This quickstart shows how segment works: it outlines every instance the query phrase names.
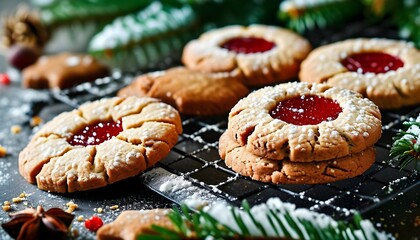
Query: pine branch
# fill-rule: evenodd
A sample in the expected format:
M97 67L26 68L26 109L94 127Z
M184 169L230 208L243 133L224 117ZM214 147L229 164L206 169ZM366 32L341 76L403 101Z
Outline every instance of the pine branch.
M89 45L89 53L109 64L111 66L125 71L136 70L161 62L167 58L173 56L181 51L184 44L196 35L200 26L196 16L190 6L175 7L171 5L166 5L159 2L154 2L146 8L137 13L119 17L94 36Z
M420 116L414 121L406 121L402 124L405 126L408 126L408 130L404 131L400 129L396 136L393 138L394 142L390 151L390 156L395 160L400 162L400 168L403 169L407 167L411 162L417 162L416 167L418 170L420 163L420 142L417 141L420 139Z
M312 30L319 27L320 29L340 24L362 12L363 7L360 1L356 0L327 0L309 1L306 3L302 1L286 0L281 3L279 8L278 15L279 19L285 23L287 27L296 31L302 33L308 30Z
M363 220L360 215L355 215L352 223L347 223L333 220L331 217L304 209L295 209L294 205L282 202L277 198L271 198L266 203L250 208L248 202L243 202L242 209L219 203L207 209L194 212L183 205L181 212L176 208L168 215L175 227L176 232L170 231L161 227L153 227L158 236L165 237L161 239L188 239L194 236L194 239L204 239L210 236L214 239L272 238L295 239L364 239L393 239L390 235L377 231L371 222L367 220ZM143 235L138 239L145 239Z
M400 36L404 38L412 40L419 49L420 45L420 26L418 18L420 15L420 1L401 1L404 5L396 11L394 11L394 20L399 27L400 31Z
M48 5L41 6L40 11L41 18L44 24L51 26L54 26L74 21L83 21L93 19L96 21L105 20L108 22L115 18L115 17L139 10L145 7L153 1L151 0L117 0L119 1L111 0L97 0L93 1L89 0L62 0L60 1L55 1Z

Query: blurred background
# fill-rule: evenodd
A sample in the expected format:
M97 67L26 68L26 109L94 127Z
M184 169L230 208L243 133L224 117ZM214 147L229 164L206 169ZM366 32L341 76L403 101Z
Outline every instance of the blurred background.
M217 27L234 24L248 25L257 23L281 26L300 33L311 40L319 34L318 30L345 33L354 22L361 22L364 28L377 25L393 30L395 34L379 36L413 41L416 46L420 46L420 0L290 0L162 0L158 1L146 0L40 0L12 1L0 0L1 27L3 51L16 45L27 47L20 52L34 52L38 55L65 51L86 52L114 67L123 71L132 71L164 63L172 64L171 59L177 59L185 43L207 30ZM315 46L326 43L323 39L316 39Z

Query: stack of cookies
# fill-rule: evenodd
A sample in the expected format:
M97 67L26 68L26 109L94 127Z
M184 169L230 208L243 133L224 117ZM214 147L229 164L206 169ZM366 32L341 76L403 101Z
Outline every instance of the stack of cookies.
M314 184L331 182L356 176L362 173L372 165L375 159L375 151L373 146L381 135L381 114L377 106L371 101L365 98L360 94L353 91L321 84L314 84L293 82L265 88L255 91L237 103L230 111L227 130L221 137L219 143L219 151L221 158L225 160L226 165L242 175L250 177L255 180L279 184L284 183Z

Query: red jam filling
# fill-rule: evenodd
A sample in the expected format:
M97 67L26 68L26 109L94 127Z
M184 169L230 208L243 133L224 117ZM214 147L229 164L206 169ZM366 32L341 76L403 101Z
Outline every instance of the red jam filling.
M80 145L84 146L93 145L97 145L105 141L110 139L114 136L117 136L122 130L121 120L116 122L101 122L87 126L83 129L72 136L68 141L72 146Z
M263 52L268 51L275 47L275 43L266 40L261 38L251 37L236 37L238 38L233 38L227 41L221 45L221 47L237 53L243 53L245 54Z
M392 70L396 70L404 65L403 61L397 57L385 53L377 52L368 52L366 53L360 53L349 56L342 61L342 64L350 71L362 73L373 73L377 74L381 73L385 73Z
M279 119L291 124L298 125L315 125L320 123L324 121L331 121L337 118L342 111L342 109L337 102L331 99L325 98L320 96L312 95L304 95L302 96L296 97L279 102L270 112L270 115L274 118Z

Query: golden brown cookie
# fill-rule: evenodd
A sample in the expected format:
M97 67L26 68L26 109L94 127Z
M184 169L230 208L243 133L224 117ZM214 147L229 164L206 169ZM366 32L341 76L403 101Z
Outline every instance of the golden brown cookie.
M87 103L72 111L62 113L43 126L34 136L29 143L21 152L19 156L19 170L22 176L30 183L37 183L39 189L55 192L69 192L82 191L101 187L138 174L165 157L176 143L182 130L181 120L178 112L172 107L156 99L131 97L126 98L116 97Z
M241 26L235 25L209 31L203 34L197 39L189 42L183 50L182 61L188 68L206 72L231 72L238 71L240 74L240 78L247 86L262 86L287 81L297 77L301 61L305 58L311 49L309 42L305 39L292 31L277 27L260 25Z
M255 180L277 184L316 184L332 182L353 177L361 174L371 166L375 160L375 151L373 147L369 147L358 153L352 154L342 157L326 161L316 162L295 162L285 159L281 161L271 159L257 156L247 151L245 147L235 142L228 130L221 136L219 144L219 152L221 156L225 161L226 165L243 176L248 176Z
M172 209L154 209L152 210L141 210L137 211L133 210L127 211L123 211L117 218L114 222L107 224L103 226L98 230L96 235L98 240L122 239L127 240L136 240L140 234L156 234L156 232L152 229L152 225L160 226L170 230L176 230L173 224L167 215Z
M236 142L246 147L247 151L261 157L280 160L287 159L297 162L323 161L360 152L374 145L381 135L381 115L379 109L372 102L354 91L328 86L323 84L295 83L284 83L273 87L268 87L255 91L240 101L232 109L229 115L228 128L232 133Z
M160 99L178 109L182 114L201 115L215 115L228 113L231 108L243 97L247 95L250 90L235 78L226 73L204 73L181 67L177 67L168 70L141 75L132 83L118 92L118 96L147 96Z
M381 135L381 115L378 107L358 93L347 89L338 88L323 84L317 84L294 82L264 88L253 92L238 102L232 109L229 115L227 131L221 136L219 143L219 154L229 167L241 174L263 182L282 183L323 183L348 178L361 174L373 164L375 157L374 145Z
M109 68L98 62L96 59L89 55L84 54L62 53L61 54L50 56L44 56L38 59L36 63L28 67L23 70L23 86L29 88L41 89L44 88L60 88L58 89L68 88L81 83L93 81L98 78L104 77L109 75Z
M326 83L332 86L341 87L357 91L371 100L382 109L395 109L403 106L420 104L420 96L418 93L420 90L420 51L411 44L403 41L384 39L367 39L361 38L342 41L320 47L312 51L307 58L303 61L299 75L301 81L316 83Z

